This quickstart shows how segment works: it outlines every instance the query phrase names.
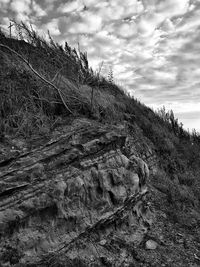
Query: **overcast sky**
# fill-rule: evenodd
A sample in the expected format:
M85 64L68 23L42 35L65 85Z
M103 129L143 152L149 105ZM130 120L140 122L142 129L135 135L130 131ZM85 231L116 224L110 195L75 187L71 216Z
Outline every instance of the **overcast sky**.
M200 132L200 0L101 0L32 0L0 0L0 21L1 27L7 28L9 24L9 19L23 20L25 22L29 21L41 32L49 30L54 39L61 43L67 42L71 45L76 47L79 42L82 51L88 51L89 63L96 70L103 60L106 71L112 66L115 81L126 88L130 93L147 105L156 109L163 106L174 111L179 120L183 122L185 128L195 128Z

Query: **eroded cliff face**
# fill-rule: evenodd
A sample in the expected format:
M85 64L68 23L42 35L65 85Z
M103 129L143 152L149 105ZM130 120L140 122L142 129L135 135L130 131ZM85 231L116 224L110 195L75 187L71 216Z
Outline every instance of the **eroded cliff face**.
M135 147L135 153L131 152L127 145L134 144L134 139L129 142L125 128L121 126L111 126L101 125L96 122L84 120L75 120L72 124L54 132L49 140L33 149L28 149L25 142L11 142L12 149L9 150L9 145L1 145L0 177L0 262L2 266L134 266L130 264L137 263L137 254L135 250L142 242L152 222L153 215L148 206L146 181L149 174L147 164L139 157Z

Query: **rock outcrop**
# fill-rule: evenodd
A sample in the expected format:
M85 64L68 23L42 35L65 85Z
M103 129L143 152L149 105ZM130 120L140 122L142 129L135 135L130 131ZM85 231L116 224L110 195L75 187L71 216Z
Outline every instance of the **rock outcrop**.
M49 140L33 149L26 148L25 143L16 143L12 151L8 152L6 146L1 145L0 172L0 260L1 266L128 266L138 261L135 248L142 243L152 221L152 215L146 199L148 191L145 183L148 177L148 167L138 155L131 155L130 159L123 151L127 141L127 133L122 126L101 125L96 122L84 120L75 120L72 124L54 132Z

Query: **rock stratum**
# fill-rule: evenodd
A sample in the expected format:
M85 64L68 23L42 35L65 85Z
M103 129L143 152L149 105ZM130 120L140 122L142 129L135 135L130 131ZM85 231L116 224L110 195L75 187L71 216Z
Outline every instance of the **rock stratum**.
M103 125L96 122L84 119L79 119L68 125L54 131L49 139L31 148L27 146L25 141L13 141L8 144L1 144L0 151L0 266L137 266L137 254L135 249L141 244L152 222L153 215L148 205L148 190L146 184L149 174L148 166L137 154L129 153L131 142L134 146L134 138L130 141L124 126L117 126Z

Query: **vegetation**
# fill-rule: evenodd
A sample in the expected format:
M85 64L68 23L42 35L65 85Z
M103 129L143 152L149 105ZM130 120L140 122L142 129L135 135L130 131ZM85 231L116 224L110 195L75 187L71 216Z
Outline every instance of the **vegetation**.
M26 136L30 135L35 131L48 131L60 117L83 115L93 117L99 119L120 119L120 115L118 111L125 109L120 99L127 98L123 91L114 84L101 77L100 73L95 73L89 66L86 53L70 48L66 41L65 48L54 42L49 35L49 42L38 36L34 30L23 23L19 24L15 24L17 32L17 38L8 38L1 31L0 36L1 51L0 55L1 59L1 98L2 100L0 108L2 120L1 125L2 130L6 133L10 132Z
M70 47L66 41L64 47L54 42L49 34L48 41L38 35L32 28L23 23L19 24L15 23L16 37L11 39L1 31L0 36L0 111L0 136L3 140L6 135L21 136L28 139L37 134L46 135L58 125L69 122L71 118L80 117L86 117L108 123L117 123L125 121L134 128L140 128L144 138L148 138L154 147L160 164L160 171L152 178L152 184L158 189L166 194L170 205L173 203L175 209L183 210L187 207L199 207L200 195L200 179L199 175L200 157L200 136L195 130L191 134L183 129L183 125L174 117L173 111L166 112L165 108L155 112L129 95L113 82L113 73L111 69L107 79L101 76L101 72L94 72L89 66L87 54Z

